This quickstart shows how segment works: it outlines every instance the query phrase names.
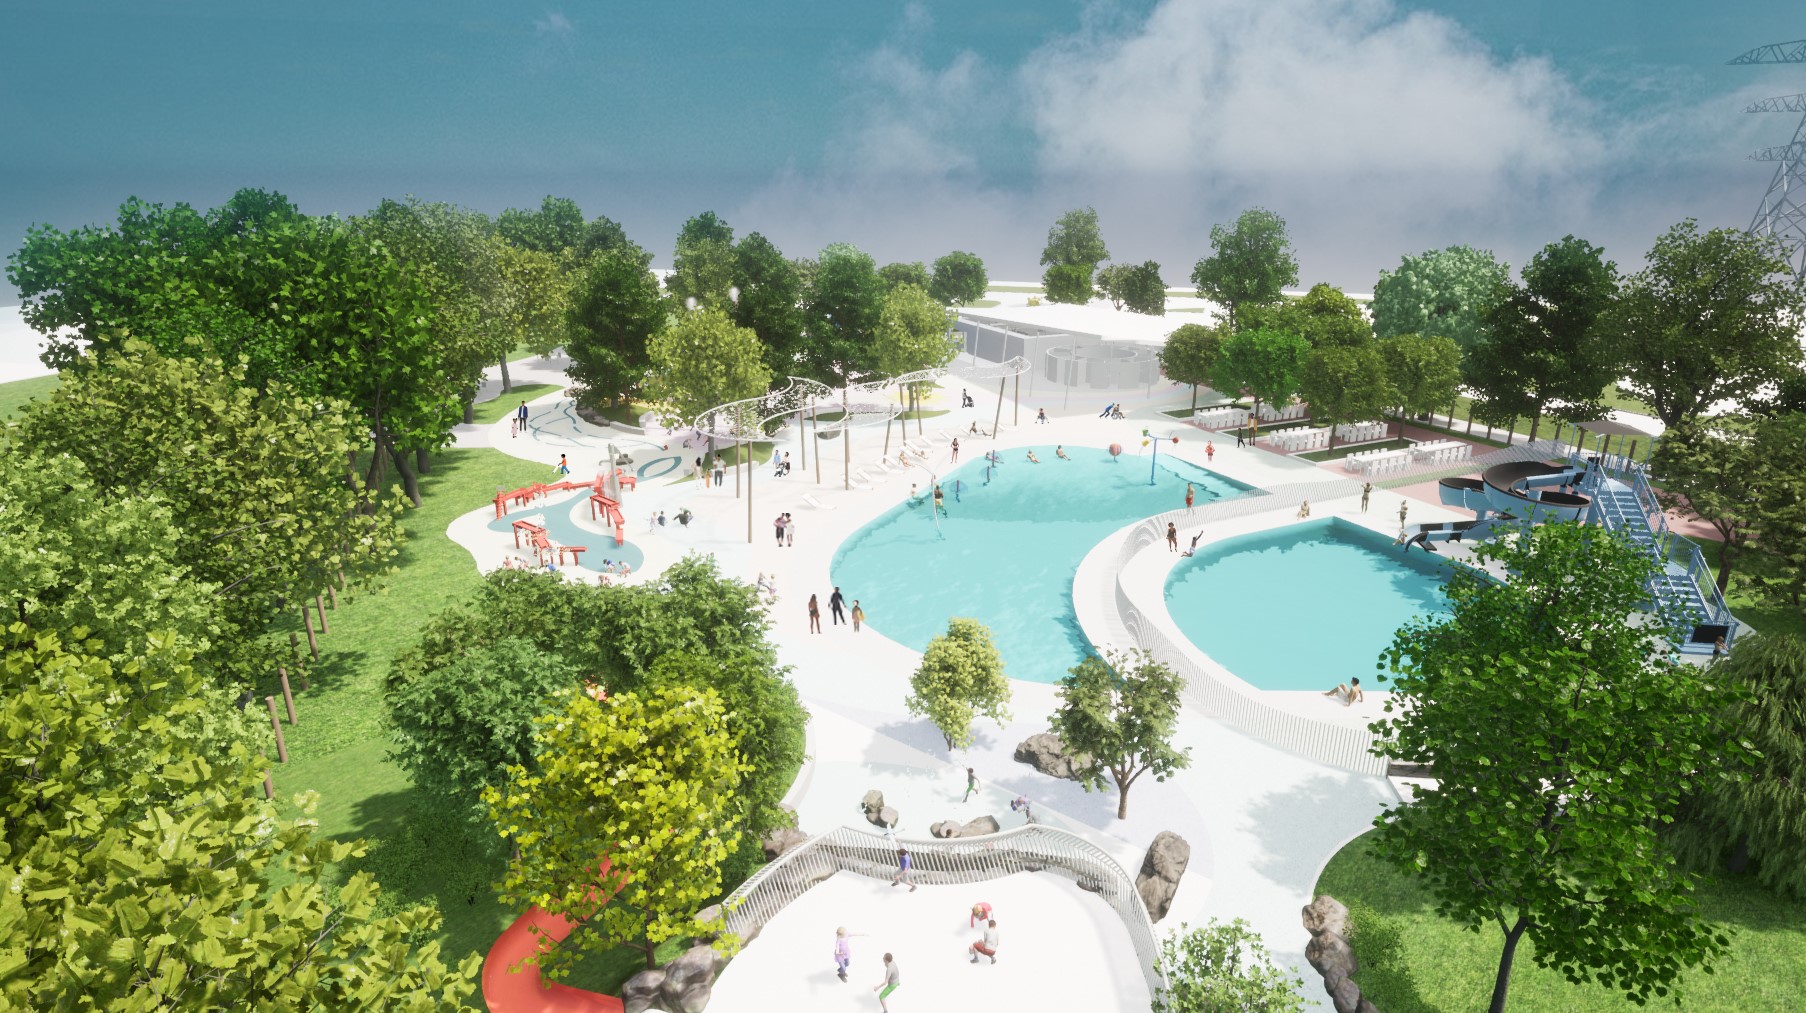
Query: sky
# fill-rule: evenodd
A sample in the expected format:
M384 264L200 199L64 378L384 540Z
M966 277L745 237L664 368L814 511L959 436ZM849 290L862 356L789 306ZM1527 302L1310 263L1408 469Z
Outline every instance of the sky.
M551 4L464 0L247 4L241 1L0 0L0 246L10 253L33 222L65 228L110 220L125 197L211 208L243 185L283 191L307 213L356 214L404 193L495 212L555 193L617 220L663 264L684 218L713 209L741 232L761 231L794 257L847 240L887 263L970 249L985 258L994 279L1035 279L1047 228L1064 209L1094 205L1116 260L1157 260L1169 285L1185 285L1214 224L1261 205L1288 220L1304 277L1364 292L1402 256L1461 242L1493 250L1516 267L1541 245L1572 233L1602 245L1621 266L1633 267L1660 232L1689 215L1709 225L1747 226L1774 166L1742 160L1750 150L1790 140L1798 117L1740 113L1755 98L1806 91L1806 66L1728 67L1725 61L1756 45L1806 38L1806 13L1783 3L1531 0L1486 5L1442 0L923 0L852 3L578 0Z

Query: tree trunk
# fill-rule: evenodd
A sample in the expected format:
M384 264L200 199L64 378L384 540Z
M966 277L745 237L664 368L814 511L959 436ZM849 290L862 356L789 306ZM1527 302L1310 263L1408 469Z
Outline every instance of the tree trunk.
M500 359L500 373L502 385L502 393L506 394L511 392L513 388L511 382L506 355L503 355Z
M1197 409L1198 391L1199 385L1194 383L1192 386L1193 388L1193 393L1191 405L1191 411L1195 414Z
M1127 801L1129 790L1129 784L1119 781L1119 803L1116 817L1120 820L1126 820L1127 816Z
M1747 870L1749 861L1749 840L1746 834L1738 839L1727 861L1727 870L1733 874L1742 874Z
M1721 596L1726 592L1732 571L1736 544L1728 535L1721 550L1721 556L1716 578L1716 586Z
M1533 416L1532 423L1528 436L1529 442L1534 442L1539 428L1543 412L1540 405L1536 412Z
M404 491L414 507L421 506L418 477L408 465L405 457L395 447L391 436L379 425L377 432L381 444L388 452L388 456L394 463L398 472L402 476Z
M416 458L416 469L419 474L424 475L430 473L430 455L428 450L424 448L416 448L415 454Z
M1504 1013L1507 1001L1510 975L1516 946L1528 925L1528 920L1520 914L1517 922L1507 934L1496 976L1495 985L1488 1013Z

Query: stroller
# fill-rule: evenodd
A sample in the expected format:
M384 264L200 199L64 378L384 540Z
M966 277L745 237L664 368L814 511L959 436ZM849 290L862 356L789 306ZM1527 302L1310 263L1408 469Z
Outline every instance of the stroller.
M1122 420L1126 418L1119 403L1111 406L1110 411L1109 418L1113 420Z

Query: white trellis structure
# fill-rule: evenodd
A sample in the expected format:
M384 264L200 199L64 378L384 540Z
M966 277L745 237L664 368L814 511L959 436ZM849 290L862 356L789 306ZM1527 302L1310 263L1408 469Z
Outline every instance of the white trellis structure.
M1005 384L1011 380L1015 380L1015 394L1013 400L1013 425L1019 424L1020 377L1031 369L1030 361L1021 355L999 362L987 362L976 360L970 363L956 362L945 371L971 383L983 383L994 379L998 381L997 405L991 436L995 438L999 427Z

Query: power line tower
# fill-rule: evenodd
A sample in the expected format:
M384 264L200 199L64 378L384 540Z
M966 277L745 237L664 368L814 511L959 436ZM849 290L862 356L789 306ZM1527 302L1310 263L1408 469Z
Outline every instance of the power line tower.
M1750 160L1778 162L1777 170L1748 229L1751 234L1776 237L1782 243L1788 264L1796 277L1806 281L1806 93L1767 99L1748 105L1744 112L1799 112L1803 114L1791 143L1762 149L1748 156ZM1731 65L1806 63L1806 39L1757 47L1729 61Z

